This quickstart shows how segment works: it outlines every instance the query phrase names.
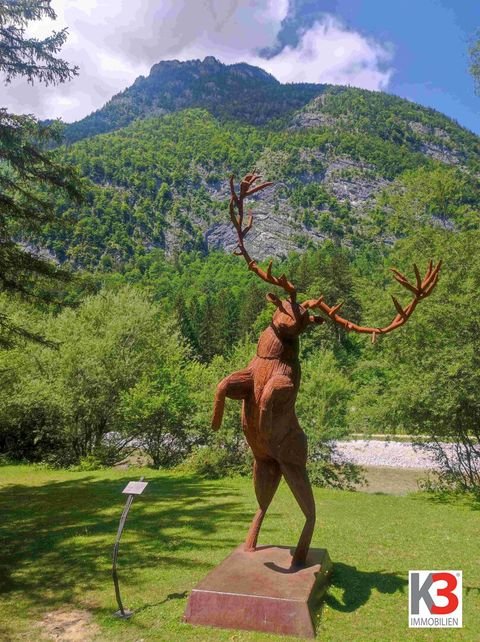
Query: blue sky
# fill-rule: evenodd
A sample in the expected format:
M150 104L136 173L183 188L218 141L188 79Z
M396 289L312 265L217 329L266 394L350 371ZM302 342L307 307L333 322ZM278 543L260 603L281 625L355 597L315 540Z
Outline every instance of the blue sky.
M480 98L475 95L472 79L468 71L468 45L480 26L480 2L471 0L325 0L318 2L297 2L297 11L305 26L323 11L333 14L349 28L357 30L379 42L393 45L393 57L390 64L393 70L387 91L440 110L480 134Z
M0 103L16 112L33 113L41 118L61 117L67 122L79 119L104 105L111 97L131 84L140 75L147 75L152 65L162 60L202 58L211 54L226 63L247 62L264 68L283 82L310 82L344 84L393 93L443 112L480 135L480 98L475 95L473 81L469 73L468 46L480 25L480 1L473 0L114 0L51 0L58 19L34 24L31 33L42 37L67 25L70 35L62 51L63 58L80 67L80 75L69 83L57 87L29 86L23 78L1 89Z

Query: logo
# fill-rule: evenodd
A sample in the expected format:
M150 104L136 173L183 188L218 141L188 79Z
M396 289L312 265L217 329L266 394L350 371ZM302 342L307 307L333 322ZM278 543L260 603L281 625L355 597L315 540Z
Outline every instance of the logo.
M409 628L462 628L462 571L409 571Z

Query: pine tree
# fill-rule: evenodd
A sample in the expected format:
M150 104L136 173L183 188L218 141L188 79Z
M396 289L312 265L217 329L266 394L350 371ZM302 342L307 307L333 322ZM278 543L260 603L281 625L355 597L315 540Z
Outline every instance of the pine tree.
M49 286L52 278L67 278L67 272L39 255L30 244L43 226L56 223L55 201L62 195L68 199L80 199L79 179L75 171L61 163L51 149L53 142L58 141L59 129L57 125L43 126L34 117L14 115L1 107L0 112L0 291L51 301L54 296ZM46 84L58 84L77 74L77 69L55 56L66 39L66 30L54 32L44 40L27 37L25 30L30 21L56 17L49 0L0 0L0 70L5 76L5 85L17 76L24 76L32 85L35 79ZM15 324L0 310L0 346L9 345L16 335L39 338Z
M79 72L77 67L71 67L63 60L55 57L67 39L67 28L54 33L42 40L26 36L26 29L29 22L39 20L43 18L56 19L56 15L51 6L51 0L0 0L0 72L5 73L5 80L8 84L15 76L22 76L27 78L28 82L33 83L35 79L46 84L57 84L70 79Z

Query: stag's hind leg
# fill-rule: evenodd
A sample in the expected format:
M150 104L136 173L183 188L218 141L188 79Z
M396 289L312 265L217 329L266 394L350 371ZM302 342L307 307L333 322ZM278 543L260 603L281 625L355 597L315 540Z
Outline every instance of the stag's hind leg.
M255 459L253 469L253 474L255 491L259 507L251 524L245 543L245 550L252 551L256 548L258 536L265 514L271 502L280 482L281 472L279 464L273 460L267 460Z
M292 463L281 463L281 469L282 473L296 500L305 516L306 521L296 548L292 561L292 566L301 566L305 564L306 559L313 534L315 524L316 514L315 504L312 490L306 469L304 464Z

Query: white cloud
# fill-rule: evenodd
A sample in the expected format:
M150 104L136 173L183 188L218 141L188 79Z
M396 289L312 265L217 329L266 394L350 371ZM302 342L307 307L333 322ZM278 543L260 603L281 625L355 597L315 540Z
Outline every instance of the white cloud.
M42 118L62 117L67 121L78 119L99 108L113 95L131 84L139 74L147 75L152 65L164 59L184 60L212 55L227 63L246 61L264 68L283 82L324 82L353 85L371 89L382 89L387 86L392 71L385 67L391 59L389 49L344 26L332 17L327 16L302 34L297 46L288 46L270 59L261 58L257 51L274 46L283 21L288 14L289 0L116 0L53 0L52 5L59 16L55 22L47 21L30 26L32 33L42 36L68 25L70 34L61 54L63 58L80 67L80 76L65 84L56 87L30 86L22 78L5 87L0 85L0 102L15 112L32 112Z
M323 22L316 22L309 30L305 31L296 47L287 46L274 57L266 61L258 57L250 58L249 62L260 65L282 82L312 82L350 85L375 90L386 89L393 71L385 66L391 61L392 53L390 48L371 41L359 33L345 29L338 21L328 15Z

